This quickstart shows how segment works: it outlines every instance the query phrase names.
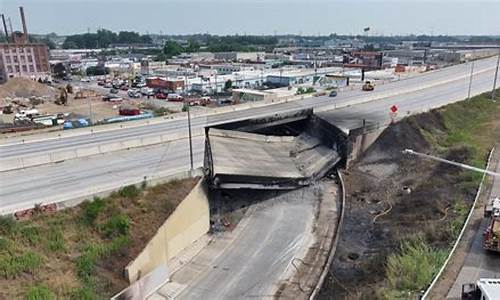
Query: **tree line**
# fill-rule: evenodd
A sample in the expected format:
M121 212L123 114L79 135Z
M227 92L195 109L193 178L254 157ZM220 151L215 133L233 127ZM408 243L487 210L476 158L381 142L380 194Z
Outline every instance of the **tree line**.
M66 38L62 46L65 49L73 49L82 48L89 49L106 48L112 44L148 44L152 43L152 38L148 35L142 35L136 32L128 31L120 31L118 34L109 30L104 29L100 29L95 33L88 33L71 35Z
M178 55L184 52L188 53L201 51L216 52L228 52L232 51L247 52L262 50L270 50L278 44L278 38L271 36L223 36L201 35L197 35L188 39L186 43L182 43L172 40L167 41L164 46L162 55L159 56L160 60Z

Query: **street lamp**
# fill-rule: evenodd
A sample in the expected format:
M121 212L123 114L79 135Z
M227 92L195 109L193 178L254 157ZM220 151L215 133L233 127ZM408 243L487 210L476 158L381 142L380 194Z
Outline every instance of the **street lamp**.
M475 61L473 59L472 62L470 76L468 91L467 101L468 100L470 99L471 91L472 82L473 78L474 66Z
M190 107L189 102L185 100L184 103L186 106L187 113L188 119L187 117L188 123L188 132L189 142L190 160L190 172L192 173L194 169L193 166L193 156L192 137L191 123L190 112Z
M493 88L492 92L491 97L493 101L495 100L496 92L496 84L497 80L498 72L500 61L500 49L499 47L499 52L498 56L497 61L495 72Z

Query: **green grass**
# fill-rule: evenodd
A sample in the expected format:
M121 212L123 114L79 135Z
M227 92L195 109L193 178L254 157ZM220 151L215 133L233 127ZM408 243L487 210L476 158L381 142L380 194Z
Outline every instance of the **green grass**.
M388 282L388 287L382 291L382 298L389 299L403 299L422 290L427 286L444 262L447 256L447 251L442 249L436 249L430 246L423 238L418 237L401 242L399 251L389 256L386 265L386 274Z
M30 288L26 296L26 300L55 300L56 298L54 293L47 287L43 285L38 285Z
M87 201L83 203L83 207L84 211L83 215L85 223L90 224L88 225L93 225L95 221L99 215L103 210L104 209L106 204L105 204L104 200L98 197L94 197L93 201Z
M42 261L41 257L37 254L31 251L28 251L19 255L14 254L6 255L0 257L0 276L1 276L7 279L11 278L15 278L23 272L33 273L37 268L41 265Z
M82 255L78 258L76 262L78 275L83 281L85 283L91 282L94 274L95 269L100 258L116 253L130 242L127 236L120 236L105 244L101 244L91 243L86 245L82 251Z
M136 198L141 195L141 190L134 185L130 185L122 188L118 191L119 196L124 197L122 198L132 199Z
M61 226L53 225L49 228L49 230L47 234L46 244L48 251L55 252L62 252L66 251L66 247L63 232Z
M116 214L112 216L111 216L109 220L104 224L101 226L101 230L105 236L105 237L110 238L122 235L127 235L129 231L130 224L130 220L129 219L126 215L120 214Z

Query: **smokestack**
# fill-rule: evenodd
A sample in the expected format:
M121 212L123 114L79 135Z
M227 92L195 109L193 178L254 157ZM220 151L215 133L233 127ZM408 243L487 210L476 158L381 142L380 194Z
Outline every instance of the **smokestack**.
M23 7L21 6L19 7L21 19L23 28L23 31L27 42L29 39L26 24L26 22Z
M14 42L14 38L13 31L12 23L10 18L9 16L8 20L10 31L11 42Z
M4 14L1 15L3 24L4 32L6 36L6 40L8 43L9 39L9 34L7 29L7 25L6 23Z

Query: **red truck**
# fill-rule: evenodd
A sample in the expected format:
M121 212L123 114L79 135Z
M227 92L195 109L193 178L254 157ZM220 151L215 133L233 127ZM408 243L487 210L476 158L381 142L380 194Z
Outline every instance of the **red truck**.
M499 197L494 197L484 206L484 216L490 219L487 227L484 233L483 240L483 248L490 251L500 252L500 199Z

